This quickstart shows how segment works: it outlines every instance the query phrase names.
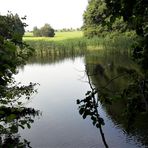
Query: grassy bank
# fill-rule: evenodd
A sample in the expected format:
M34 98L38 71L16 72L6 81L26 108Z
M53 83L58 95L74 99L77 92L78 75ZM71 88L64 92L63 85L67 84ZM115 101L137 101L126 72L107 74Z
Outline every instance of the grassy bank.
M112 33L105 36L99 37L95 37L90 39L83 37L83 33L80 31L76 31L78 32L56 32L56 33L55 37L51 38L47 37L33 37L33 34L29 33L26 33L23 39L26 42L32 47L35 49L37 55L49 55L53 54L58 55L75 55L84 54L88 51L94 50L98 50L103 49L103 51L108 52L128 52L130 48L134 41L134 34L133 36L130 34Z

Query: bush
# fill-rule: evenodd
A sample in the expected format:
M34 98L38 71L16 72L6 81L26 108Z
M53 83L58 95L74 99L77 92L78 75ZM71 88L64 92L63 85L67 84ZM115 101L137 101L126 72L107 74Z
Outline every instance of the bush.
M44 26L39 29L36 27L34 27L33 31L33 35L37 37L54 37L55 33L54 29L48 24L45 24Z

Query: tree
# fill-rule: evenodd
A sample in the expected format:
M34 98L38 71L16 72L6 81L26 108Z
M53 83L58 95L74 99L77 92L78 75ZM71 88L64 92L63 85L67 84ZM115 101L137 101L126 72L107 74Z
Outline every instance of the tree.
M109 31L114 31L113 29L121 26L122 28L122 22L126 23L125 24L125 29L131 29L135 31L137 35L137 39L133 49L133 54L134 60L138 61L138 62L141 67L141 72L139 75L138 71L131 68L124 67L120 67L118 70L122 73L126 73L127 77L131 79L132 83L127 84L126 88L125 88L120 96L122 100L126 100L126 112L128 116L129 120L131 118L135 118L134 120L136 120L136 114L137 115L141 112L148 112L148 1L146 0L105 0L103 1L104 5L103 13L101 13L101 8L100 8L102 0L90 0L89 3L88 7L85 13L84 14L84 24L83 28L84 30L84 34L89 28L90 32L88 35L89 37L91 32L94 35L98 34L98 26L109 29ZM116 78L112 78L108 83L108 84L111 82ZM111 97L109 94L108 97L111 101ZM106 100L104 96L103 97L103 101L105 101ZM107 90L107 94L111 93ZM115 97L118 97L115 93L114 94ZM117 79L120 75L116 77Z
M0 15L0 104L6 103L6 102L11 104L13 99L16 104L15 100L23 93L24 95L26 94L27 98L28 98L30 94L29 93L27 94L24 92L28 89L29 92L32 93L34 92L33 88L34 84L29 85L28 87L26 86L18 87L18 86L14 84L14 79L13 81L12 75L16 73L16 68L21 65L24 64L33 51L33 49L31 48L23 42L22 43L22 39L24 31L24 26L26 26L17 15L14 15L10 13L6 16L4 16ZM16 95L16 99L15 97Z
M40 31L37 27L36 25L33 29L33 35L37 37L41 36L41 32Z
M28 58L31 54L33 50L29 46L25 44L22 40L24 33L26 24L22 22L18 15L14 15L10 13L8 15L4 16L0 15L0 146L3 147L30 147L28 141L24 139L24 141L22 140L18 134L18 130L20 127L24 129L26 127L30 128L32 122L33 124L33 120L31 116L39 115L39 112L31 108L27 108L23 107L23 103L19 100L21 96L25 96L27 100L30 98L31 94L35 92L34 87L36 84L31 83L27 86L23 86L16 84L16 83L11 75L16 74L16 70L17 66L23 65Z
M54 37L55 33L54 34L54 30L49 24L45 24L44 26L39 29L36 27L34 27L33 32L34 36L38 36L37 37L39 36L44 37Z
M130 99L128 103L128 107L127 111L135 113L139 108L139 102L142 102L144 107L144 111L148 112L148 1L146 0L141 0L137 1L135 0L131 1L125 0L121 1L115 0L114 1L110 0L105 0L108 9L110 14L112 15L112 21L113 23L116 18L118 18L122 16L125 23L126 22L131 26L133 30L135 30L138 37L137 43L134 46L133 51L133 55L134 59L138 62L141 67L142 75L140 75L136 72L133 72L132 80L133 79L134 80L132 84L129 84L127 88L126 87L122 95ZM131 73L131 69L129 69L123 68L124 71L127 71Z
M107 14L107 10L104 0L90 0L87 8L83 15L84 24L83 27L84 35L88 37L98 36L101 33L106 30L105 26L103 29L102 25L105 21Z
M123 23L123 18L118 18L114 20L113 27L111 24L112 15L109 13L105 0L90 0L87 8L83 15L83 18L84 22L83 27L84 35L88 37L99 36L103 34L105 32L118 31L122 31L122 32L126 30L127 29L127 25L124 21Z
M139 63L144 69L148 69L148 59L147 61L148 55L148 16L148 1L146 0L140 0L138 1L134 0L130 1L126 0L121 1L115 0L105 0L108 11L109 14L112 15L110 24L114 22L116 18L123 17L124 22L127 22L132 29L135 30L140 39L138 41L136 46L135 44L135 47L133 51L133 56L137 59Z

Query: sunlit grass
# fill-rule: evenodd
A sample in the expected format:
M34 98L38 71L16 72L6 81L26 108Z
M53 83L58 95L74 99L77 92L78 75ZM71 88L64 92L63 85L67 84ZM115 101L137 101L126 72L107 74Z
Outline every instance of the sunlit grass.
M74 31L72 32L55 32L55 36L53 37L35 37L32 35L34 34L29 32L25 33L25 34L23 38L24 41L35 40L36 41L40 40L49 41L58 41L62 40L75 38L79 38L83 37L83 32L81 31Z
M53 38L47 37L33 37L33 34L29 33L26 33L24 37L24 41L28 44L33 48L35 49L35 54L46 55L56 54L57 55L64 55L62 54L69 55L73 55L84 54L88 51L101 50L103 50L103 52L114 53L129 53L132 45L134 41L134 38L131 36L127 36L126 34L116 33L109 34L105 36L96 37L90 38L83 37L83 33L80 31L74 32L56 32L55 38L54 36Z

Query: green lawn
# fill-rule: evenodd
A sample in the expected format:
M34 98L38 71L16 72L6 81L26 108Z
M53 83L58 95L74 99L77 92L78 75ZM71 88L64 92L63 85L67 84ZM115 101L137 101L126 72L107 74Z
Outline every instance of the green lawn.
M58 41L68 39L77 38L81 38L83 36L83 32L81 31L76 31L72 32L55 32L55 36L51 38L52 37L33 37L33 34L31 33L27 33L29 32L25 33L24 38L23 36L24 41L33 40L45 40L49 41L47 40L52 41Z

